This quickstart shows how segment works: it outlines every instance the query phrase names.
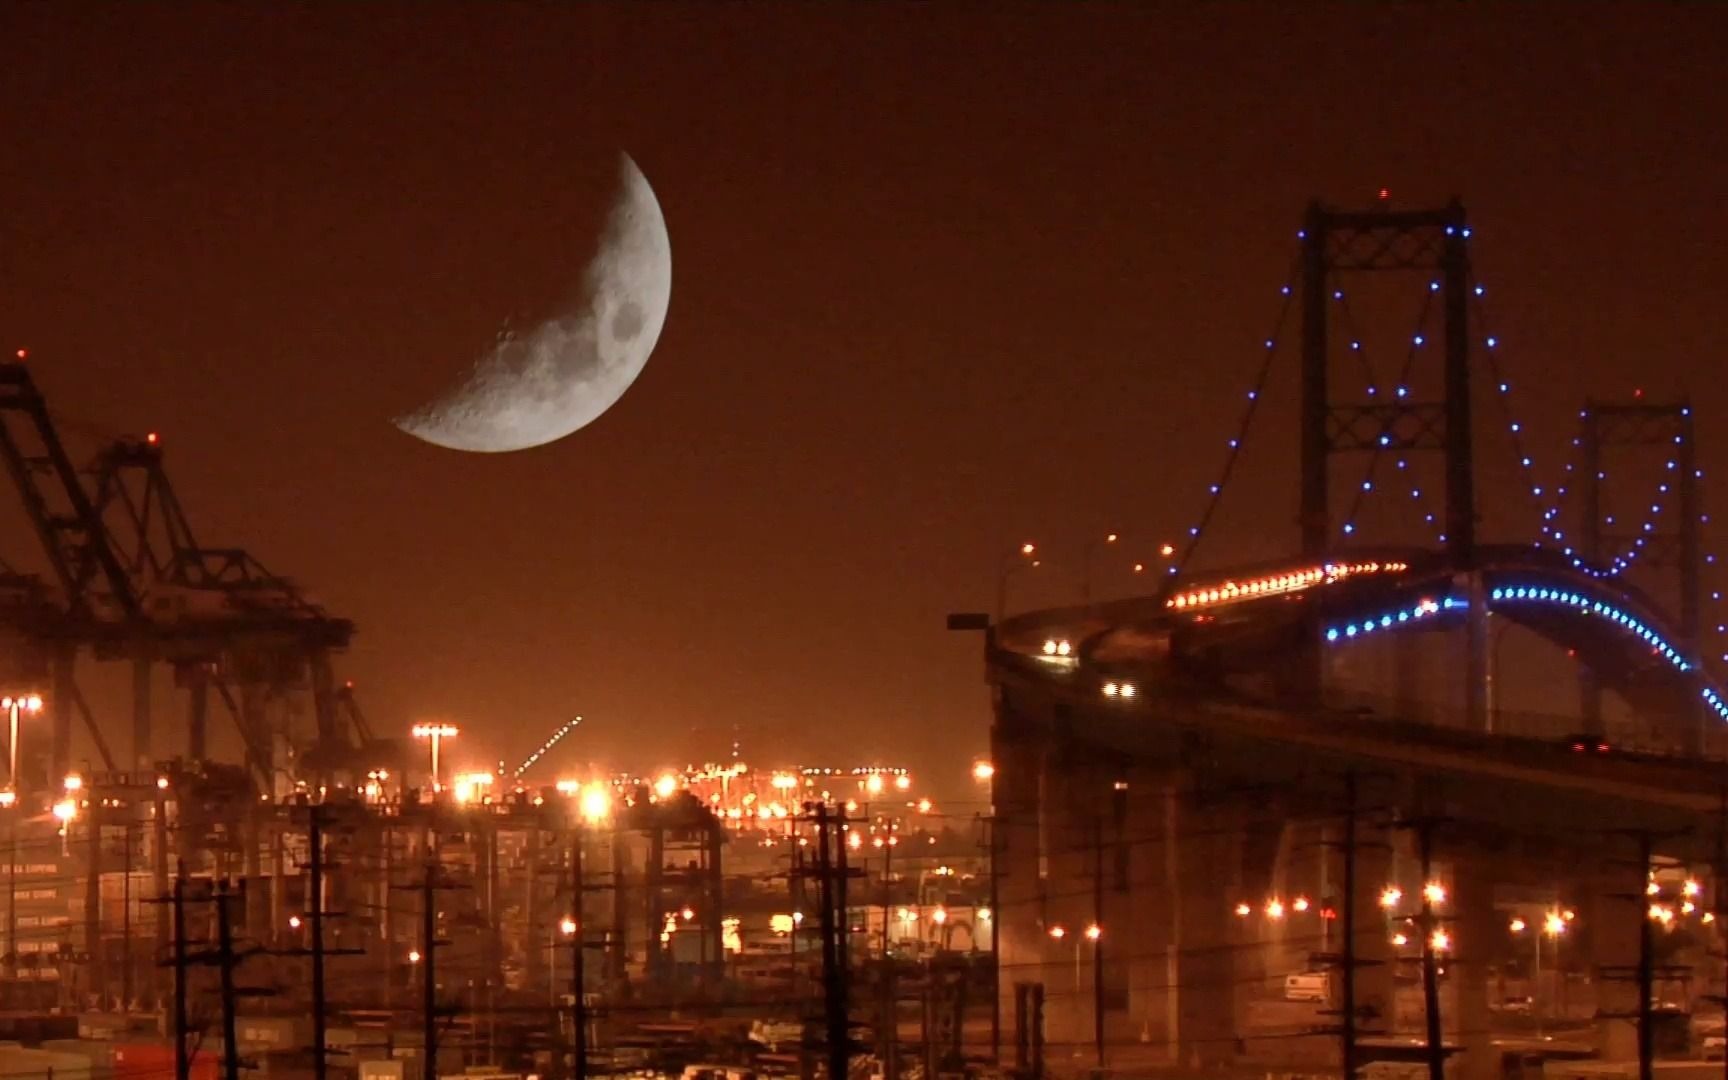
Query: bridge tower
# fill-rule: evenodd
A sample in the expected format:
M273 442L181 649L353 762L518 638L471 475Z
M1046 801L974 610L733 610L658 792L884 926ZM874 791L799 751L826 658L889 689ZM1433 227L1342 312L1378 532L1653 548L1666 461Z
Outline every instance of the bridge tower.
M1311 202L1301 236L1301 308L1302 314L1300 522L1303 554L1320 557L1334 545L1328 468L1333 455L1368 452L1441 451L1445 459L1445 535L1448 552L1459 569L1469 569L1474 561L1475 524L1468 339L1468 229L1464 207L1456 199L1440 209L1340 211ZM1443 321L1443 400L1337 401L1330 373L1329 312L1334 279L1347 272L1437 271Z
M1444 540L1449 561L1457 571L1468 574L1476 568L1476 521L1470 376L1468 223L1463 205L1455 199L1439 209L1335 210L1315 201L1309 205L1301 234L1301 384L1300 521L1304 555L1323 558L1335 545L1329 468L1334 455L1358 453L1436 451L1444 456ZM1331 377L1330 314L1335 287L1343 274L1422 271L1439 295L1442 361L1440 400L1415 400L1401 386L1386 400L1342 400ZM1490 726L1487 606L1478 575L1470 574L1471 612L1466 624L1465 709L1471 729L1485 730ZM1318 641L1303 664L1304 695L1318 700L1322 682Z
M1579 553L1590 566L1607 568L1619 553L1636 551L1639 566L1673 572L1680 642L1676 643L1691 662L1701 663L1701 508L1692 409L1685 398L1671 402L1606 403L1588 399L1581 415L1580 449L1582 472L1580 490L1583 500L1579 533ZM1641 449L1666 455L1675 508L1665 527L1652 515L1645 530L1628 533L1607 530L1609 477L1613 457L1637 454ZM1582 716L1587 730L1596 735L1603 731L1601 689L1587 668L1581 669Z

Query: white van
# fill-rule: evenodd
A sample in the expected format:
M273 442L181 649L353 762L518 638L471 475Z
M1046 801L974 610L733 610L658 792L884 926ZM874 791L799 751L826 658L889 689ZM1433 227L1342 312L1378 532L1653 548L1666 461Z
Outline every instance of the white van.
M1286 976L1284 987L1284 996L1287 1001L1327 1003L1330 999L1330 977L1326 972L1293 973Z

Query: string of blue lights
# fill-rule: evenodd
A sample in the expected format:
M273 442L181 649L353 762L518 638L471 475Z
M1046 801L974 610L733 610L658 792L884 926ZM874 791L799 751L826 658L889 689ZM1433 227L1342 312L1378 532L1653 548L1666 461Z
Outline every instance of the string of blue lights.
M1486 309L1486 286L1472 276L1469 286L1470 301L1492 384L1496 391L1495 398L1500 408L1502 420L1509 434L1514 458L1520 471L1520 485L1528 494L1538 527L1538 537L1545 535L1544 500L1546 490L1537 477L1534 458L1528 447L1526 439L1526 424L1513 410L1511 399L1513 384L1504 371L1499 358L1501 339L1491 330ZM1464 229L1467 238L1472 230Z
M1299 255L1293 259L1284 284L1279 289L1281 300L1271 334L1263 342L1262 357L1252 385L1246 395L1246 404L1234 432L1227 441L1225 458L1217 480L1208 487L1206 503L1194 524L1189 527L1178 552L1168 567L1167 574L1173 580L1179 577L1193 557L1215 514L1223 493L1235 469L1258 409L1270 376L1280 338L1294 304L1294 290L1289 281L1293 279L1300 260Z
M1423 302L1393 388L1393 395L1401 401L1409 396L1411 375L1421 344L1426 338L1426 328L1438 282L1432 282L1423 295ZM1392 434L1383 431L1371 452L1363 477L1353 492L1352 501L1344 517L1341 532L1347 536L1354 534L1365 497L1375 489L1377 469L1382 459L1381 451L1393 444ZM1346 295L1340 289L1334 295L1341 305L1342 319L1351 351L1361 358L1366 374L1368 398L1378 398L1378 380L1361 338L1356 329ZM1412 505L1423 515L1423 521L1438 542L1443 544L1446 540L1436 513L1425 505L1424 492L1415 479L1407 480ZM1395 456L1395 469L1407 478L1412 475L1407 454L1401 446Z
M1679 673L1705 675L1676 645L1627 608L1610 600L1598 599L1570 589L1530 584L1494 586L1488 593L1489 605L1528 604L1545 604L1565 607L1582 616L1598 618L1618 628L1649 647L1652 654L1667 662ZM1342 644L1386 630L1397 629L1451 610L1468 608L1468 601L1448 596L1437 598L1426 598L1411 606L1403 606L1361 619L1353 619L1328 626L1324 632L1325 641L1332 644ZM1717 688L1706 681L1699 688L1700 695L1720 719L1728 720L1728 703Z

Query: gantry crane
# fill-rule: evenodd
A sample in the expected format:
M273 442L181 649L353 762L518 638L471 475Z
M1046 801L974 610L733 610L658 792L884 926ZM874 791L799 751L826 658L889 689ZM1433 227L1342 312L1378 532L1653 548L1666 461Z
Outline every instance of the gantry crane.
M310 688L319 761L341 760L338 748L349 744L331 666L331 654L346 647L354 627L312 603L288 580L272 573L243 549L200 546L164 466L157 437L115 439L83 474L74 467L38 388L22 361L0 365L0 453L59 589L0 565L0 629L17 635L25 661L14 680L48 676L52 735L51 776L63 774L69 762L72 715L81 711L110 770L117 762L77 690L73 667L82 649L98 659L129 661L133 666L133 717L127 771L148 768L153 760L151 673L154 664L168 663L189 695L187 756L198 761L207 755L208 694L214 689L237 723L256 782L269 791L290 771L288 696Z

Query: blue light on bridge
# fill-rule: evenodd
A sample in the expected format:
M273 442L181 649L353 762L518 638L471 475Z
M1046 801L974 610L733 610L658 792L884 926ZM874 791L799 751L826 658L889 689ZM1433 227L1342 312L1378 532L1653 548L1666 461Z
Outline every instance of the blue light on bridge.
M1571 590L1533 586L1502 586L1490 590L1490 603L1543 603L1570 608L1583 615L1604 619L1639 639L1681 673L1690 673L1696 668L1670 643L1642 620L1611 603L1600 601ZM1358 621L1352 621L1327 628L1324 633L1325 641L1333 644L1352 640L1430 617L1449 610L1469 607L1466 600L1445 597L1438 601L1425 599L1413 607L1399 609ZM1702 697L1719 718L1728 721L1728 701L1714 687L1706 686L1699 691Z
M1651 646L1652 650L1681 672L1690 672L1694 667L1679 651L1641 620L1612 604L1593 600L1580 594L1565 590L1534 587L1501 587L1491 591L1489 600L1501 602L1533 602L1554 604L1574 608L1580 613L1605 619L1619 626ZM1700 691L1701 695L1719 717L1728 721L1728 704L1715 689L1707 686Z
M1461 605L1465 602L1446 597L1440 600L1424 599L1414 606L1399 609L1357 622L1351 622L1328 628L1324 634L1326 642L1333 643L1373 633L1379 630L1392 629L1399 625L1428 618Z

